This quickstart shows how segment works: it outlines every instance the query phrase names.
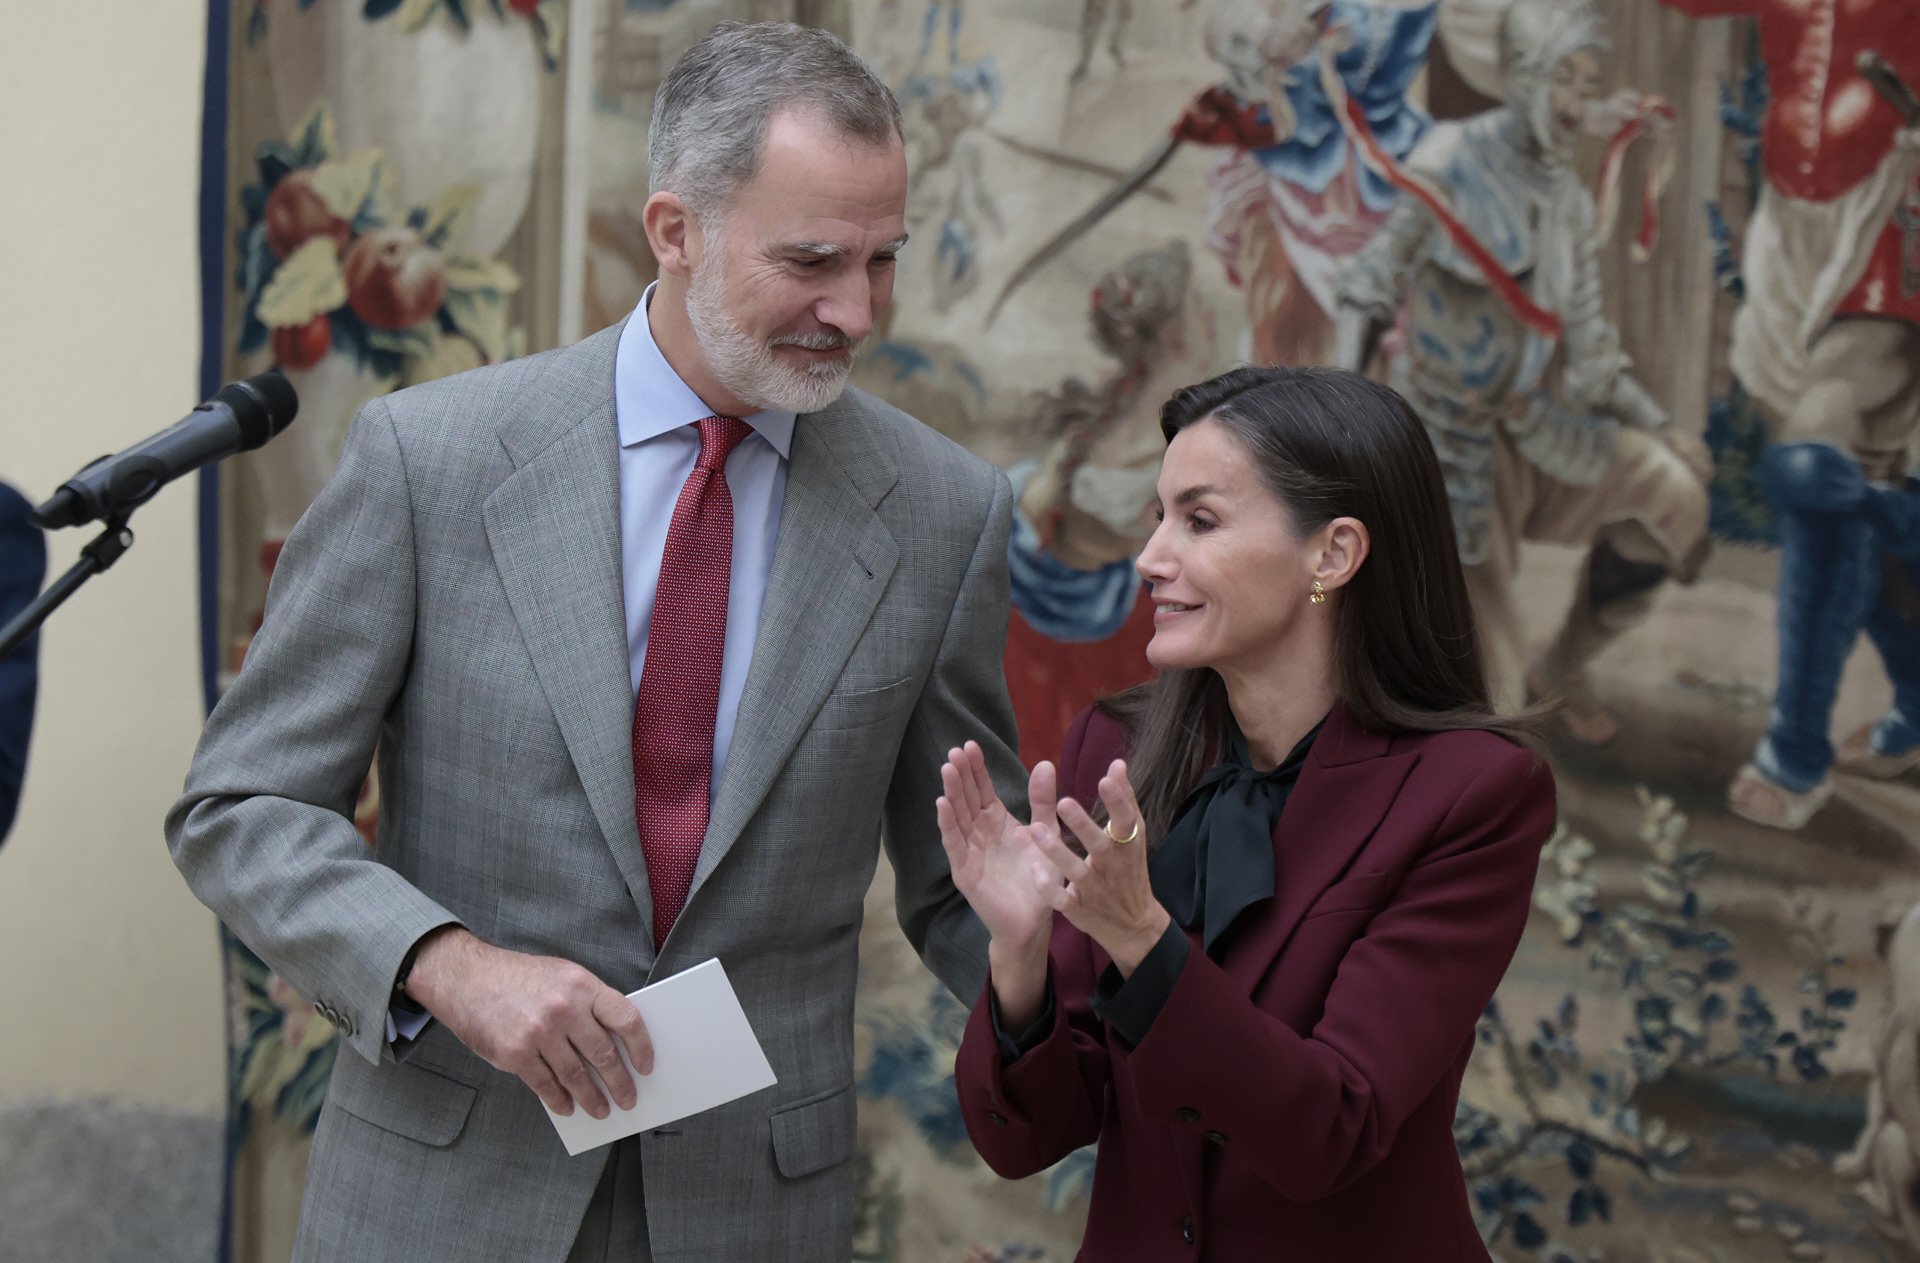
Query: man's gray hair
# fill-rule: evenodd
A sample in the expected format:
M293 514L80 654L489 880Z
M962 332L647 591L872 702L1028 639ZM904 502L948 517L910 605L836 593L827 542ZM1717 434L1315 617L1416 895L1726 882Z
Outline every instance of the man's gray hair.
M886 146L902 136L899 106L890 90L851 49L828 31L779 22L745 23L722 22L678 59L657 91L649 133L649 191L678 193L699 220L721 210L758 170L770 121L780 110L797 107L815 110L845 139Z

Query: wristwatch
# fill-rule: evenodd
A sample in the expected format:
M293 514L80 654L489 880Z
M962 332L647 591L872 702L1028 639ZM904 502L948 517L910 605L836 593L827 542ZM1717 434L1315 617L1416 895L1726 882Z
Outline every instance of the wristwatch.
M406 984L419 946L417 943L407 954L403 960L396 975L391 994L391 1006L407 1012L416 1013L426 1012L424 1007L406 992Z

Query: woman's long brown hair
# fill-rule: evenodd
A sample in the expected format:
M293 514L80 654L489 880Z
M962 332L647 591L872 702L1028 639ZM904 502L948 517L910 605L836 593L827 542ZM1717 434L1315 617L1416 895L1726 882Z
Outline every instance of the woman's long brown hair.
M1335 692L1356 722L1384 733L1489 730L1538 752L1532 714L1496 715L1483 668L1441 468L1424 428L1398 393L1358 375L1329 368L1239 368L1179 392L1162 408L1161 427L1169 443L1185 427L1210 419L1232 434L1285 508L1298 538L1307 538L1335 517L1350 516L1367 525L1370 554L1340 594L1334 640ZM1186 794L1222 749L1228 712L1225 685L1212 669L1165 669L1154 680L1099 703L1128 726L1132 738L1129 764L1150 840L1163 838Z

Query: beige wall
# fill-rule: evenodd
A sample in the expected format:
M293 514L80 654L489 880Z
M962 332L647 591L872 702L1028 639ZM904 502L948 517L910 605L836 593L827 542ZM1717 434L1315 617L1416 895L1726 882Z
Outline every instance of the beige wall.
M166 855L159 821L180 784L199 724L194 489L181 481L139 513L137 546L112 572L94 579L54 617L43 637L39 710L19 822L0 853L0 1099L108 1094L190 1108L216 1108L222 1096L222 1014L215 920L190 897ZM177 418L197 402L196 174L206 0L33 4L0 4L7 32L0 40L0 475L37 500L88 458L123 447ZM69 566L92 533L73 529L50 538L52 573Z

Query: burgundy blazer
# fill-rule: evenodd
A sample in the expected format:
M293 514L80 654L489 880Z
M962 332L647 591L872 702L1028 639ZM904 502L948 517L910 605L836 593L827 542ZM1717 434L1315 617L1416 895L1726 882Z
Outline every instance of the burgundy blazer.
M1276 898L1247 911L1223 940L1221 962L1205 955L1196 931L1185 967L1142 1044L1131 1050L1092 1014L1089 997L1110 957L1059 917L1049 947L1056 1022L1044 1041L1007 1066L1000 1056L985 992L974 1008L957 1058L957 1089L970 1139L991 1168L1010 1179L1035 1174L1086 1143L1099 1143L1082 1263L1194 1260L1316 1263L1486 1263L1452 1136L1455 1103L1478 1019L1509 964L1526 923L1539 856L1555 822L1555 785L1545 762L1489 732L1387 735L1365 729L1337 704L1311 750L1276 831ZM1126 751L1126 730L1104 712L1084 712L1068 731L1061 763L1061 791L1088 803L1109 762Z

